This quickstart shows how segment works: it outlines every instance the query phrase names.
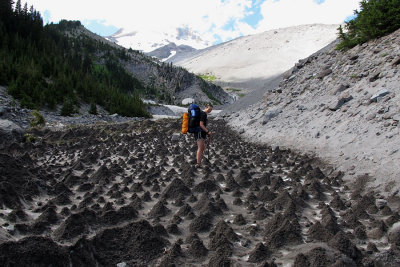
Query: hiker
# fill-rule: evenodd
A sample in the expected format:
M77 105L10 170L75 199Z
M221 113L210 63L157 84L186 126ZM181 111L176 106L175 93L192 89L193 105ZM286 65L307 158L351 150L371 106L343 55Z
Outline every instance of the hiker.
M204 151L206 147L205 140L206 142L207 136L211 137L213 133L206 128L207 126L207 116L213 109L213 105L211 104L207 104L204 110L200 112L200 131L198 132L193 133L194 137L197 142L198 150L197 148L197 153L196 157L197 161L196 167L200 167L203 156Z

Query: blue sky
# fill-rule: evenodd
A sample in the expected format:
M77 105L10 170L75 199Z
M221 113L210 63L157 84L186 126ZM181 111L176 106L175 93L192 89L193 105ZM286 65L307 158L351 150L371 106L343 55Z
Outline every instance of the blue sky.
M322 23L327 24L339 24L352 17L354 9L358 9L360 0L167 0L116 0L112 1L98 0L68 0L28 0L28 5L33 5L42 15L46 23L57 22L62 19L79 20L90 30L102 36L109 36L121 28L135 30L168 31L182 26L187 27L198 33L213 44L230 40L237 37L280 28L304 24Z
M82 21L82 24L87 28L93 32L98 34L102 36L107 36L111 35L117 31L118 31L119 28L113 25L107 25L105 20L88 20L86 19Z
M245 8L246 15L241 21L248 24L255 29L256 29L258 24L263 18L263 17L261 14L261 4L264 2L262 1L253 0L251 6Z

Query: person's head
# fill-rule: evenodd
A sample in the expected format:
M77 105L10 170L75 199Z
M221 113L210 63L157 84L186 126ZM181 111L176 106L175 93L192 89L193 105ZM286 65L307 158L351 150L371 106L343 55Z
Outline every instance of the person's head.
M205 107L204 112L209 113L213 110L213 105L210 103L206 104Z

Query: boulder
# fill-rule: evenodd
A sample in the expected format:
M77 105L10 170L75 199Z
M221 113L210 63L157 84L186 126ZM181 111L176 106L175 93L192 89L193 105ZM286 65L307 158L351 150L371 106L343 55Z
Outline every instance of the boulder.
M380 77L380 71L376 71L378 72L373 73L369 80L371 82L373 82L379 79Z
M0 119L0 147L4 146L6 144L10 144L16 142L22 142L24 137L24 130L19 126L13 122L8 120L4 120Z
M294 80L297 76L298 75L293 75L288 78L288 82L290 82Z
M326 69L322 70L319 74L318 73L316 77L320 79L322 79L332 73L332 70L328 68L329 69Z
M339 110L343 105L353 99L354 98L350 95L351 96L343 97L339 98L339 99L330 105L329 104L329 109L333 111Z
M396 66L400 64L400 56L398 56L394 59L393 64L393 66Z
M383 89L381 90L377 93L373 95L370 99L371 102L378 102L379 99L388 94L389 94L389 91L387 89Z
M276 117L283 111L279 109L275 110L271 110L266 112L264 116L262 121L262 125L264 125L268 123L269 121L275 117Z
M334 95L336 95L344 91L350 87L350 86L346 84L347 85L342 84L341 83L335 91L334 90Z
M349 60L353 61L358 59L359 57L359 55L351 55L349 58Z

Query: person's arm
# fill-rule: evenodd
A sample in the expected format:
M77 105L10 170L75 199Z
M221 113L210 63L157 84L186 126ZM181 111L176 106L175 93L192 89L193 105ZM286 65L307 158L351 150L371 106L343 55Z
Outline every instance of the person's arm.
M208 129L204 126L204 122L202 121L200 121L200 128L209 135L212 135L212 132L207 130Z
M200 127L203 131L207 133L208 131L205 126L203 121L200 121Z
M213 134L209 131L208 130L205 126L204 123L207 119L207 114L203 112L200 115L200 128L209 135Z

